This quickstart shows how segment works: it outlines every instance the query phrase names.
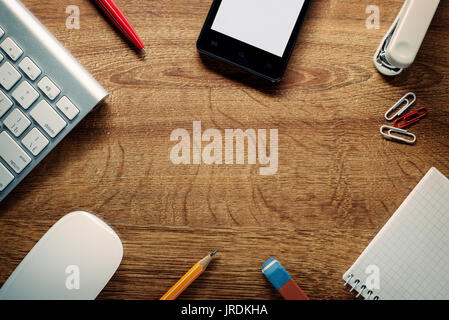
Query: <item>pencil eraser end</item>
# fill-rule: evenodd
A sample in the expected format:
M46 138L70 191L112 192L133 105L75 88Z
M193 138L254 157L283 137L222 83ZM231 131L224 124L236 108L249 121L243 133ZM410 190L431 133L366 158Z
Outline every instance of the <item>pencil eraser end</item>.
M291 278L291 277L282 265L274 258L270 258L263 264L262 268L262 272L275 288L277 291L288 282Z

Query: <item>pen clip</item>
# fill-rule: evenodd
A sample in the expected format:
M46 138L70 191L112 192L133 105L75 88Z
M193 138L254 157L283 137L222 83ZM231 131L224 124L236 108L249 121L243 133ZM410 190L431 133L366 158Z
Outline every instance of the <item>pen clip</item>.
M401 129L405 128L419 121L423 118L428 114L428 110L426 107L422 107L403 116L395 120L394 125L394 127Z
M415 103L416 99L416 95L412 92L410 92L405 95L395 104L385 113L385 118L387 121L391 121L400 116L411 106ZM403 105L405 103L404 107L403 107L391 117L389 117L389 115ZM413 99L409 99L410 96Z

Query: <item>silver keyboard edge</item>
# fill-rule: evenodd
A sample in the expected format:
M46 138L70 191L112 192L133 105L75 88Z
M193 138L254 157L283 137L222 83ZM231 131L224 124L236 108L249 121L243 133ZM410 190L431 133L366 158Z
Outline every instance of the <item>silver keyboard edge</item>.
M0 8L3 6L7 7L26 28L35 36L35 40L40 40L34 45L44 46L47 52L53 55L49 62L52 64L54 60L58 60L70 73L83 87L88 92L89 92L94 100L102 101L109 94L93 77L49 31L19 0L0 0ZM43 66L44 71L48 71L49 66ZM11 34L12 30L5 30L7 34ZM26 41L34 40L32 39L27 39ZM16 35L12 36L17 39ZM42 63L42 56L40 62ZM61 24L64 27L65 29L65 25ZM0 25L2 24L0 19ZM25 55L27 51L25 50Z
M76 118L54 139L50 142L49 146L36 157L32 156L33 160L19 175L13 172L15 180L0 193L0 205L6 197L71 131L82 119L106 98L109 94L94 78L46 28L19 0L0 0L0 25L4 30L6 35L12 37L25 52L16 63L18 64L24 57L29 56L37 62L44 75L48 75L62 90L62 95L66 95L73 101L80 111ZM56 101L51 105L59 112L55 105ZM65 28L64 21L60 27Z

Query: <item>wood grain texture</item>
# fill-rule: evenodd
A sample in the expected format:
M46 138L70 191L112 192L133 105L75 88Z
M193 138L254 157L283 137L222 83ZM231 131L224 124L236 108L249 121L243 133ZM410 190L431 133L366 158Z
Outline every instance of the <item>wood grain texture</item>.
M375 71L371 57L402 5L402 0L377 1L381 11L381 30L368 30L365 26L365 7L376 2L348 0L314 1L283 81L274 85L199 55L194 46L211 2L204 0L116 0L148 47L150 53L142 60L103 17L90 1L49 1L23 0L30 9L111 93L106 104L89 115L24 181L0 206L0 285L41 237L63 214L77 210L94 212L106 221L119 233L124 245L124 259L118 271L99 297L103 299L157 299L198 260L216 247L221 250L207 271L182 295L182 299L280 299L260 272L261 264L271 256L276 256L312 299L352 299L342 285L341 277L430 167L435 166L449 177L449 30L449 3L443 1L417 59L412 67L396 78L385 79ZM174 166L169 159L171 131L177 128L191 129L194 120L201 120L204 128L279 129L279 172L273 176L259 176L257 165ZM430 115L412 129L419 139L415 147L392 143L381 138L378 131L387 108L408 91L416 91L419 105L429 107ZM71 4L79 5L81 12L81 30L67 30L65 8Z

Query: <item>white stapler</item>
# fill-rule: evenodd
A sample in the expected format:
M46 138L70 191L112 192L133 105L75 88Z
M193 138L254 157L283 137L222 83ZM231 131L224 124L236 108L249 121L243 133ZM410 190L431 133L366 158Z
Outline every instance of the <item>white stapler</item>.
M398 75L405 68L409 67L414 61L441 0L406 0L399 14L381 43L374 56L374 63L379 72L384 75L391 76Z

